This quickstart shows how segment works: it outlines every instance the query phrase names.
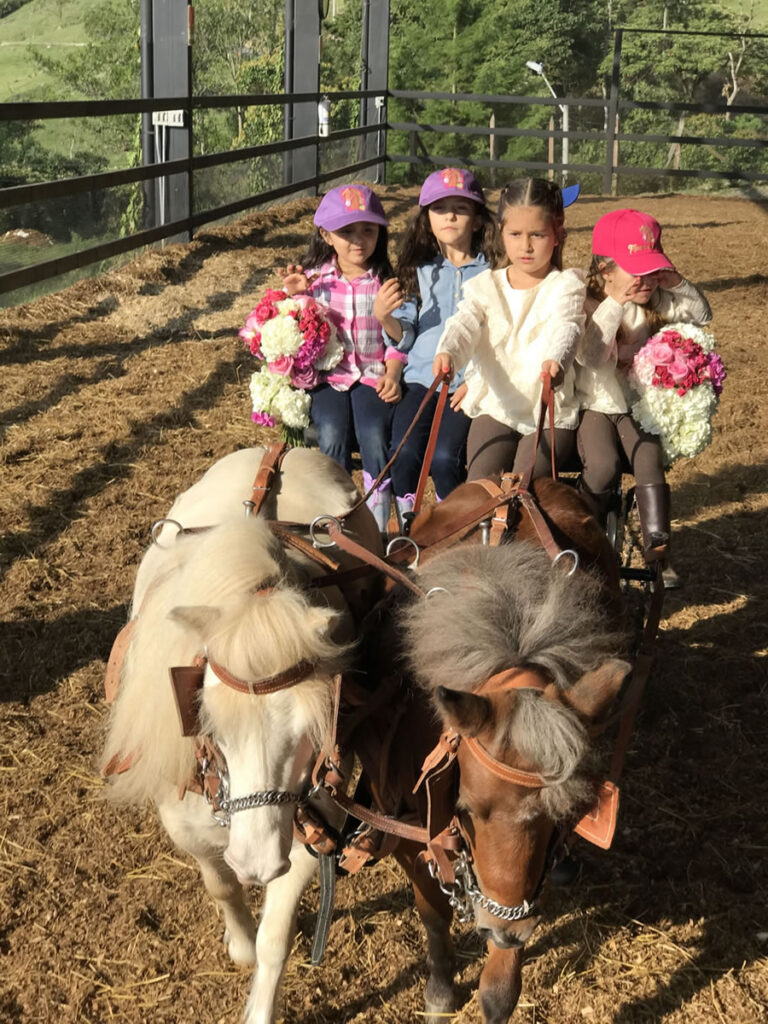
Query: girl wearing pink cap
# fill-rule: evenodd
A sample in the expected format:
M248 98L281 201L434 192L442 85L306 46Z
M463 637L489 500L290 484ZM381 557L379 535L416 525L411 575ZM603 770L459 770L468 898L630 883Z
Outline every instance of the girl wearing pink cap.
M378 196L367 186L354 184L331 189L322 199L313 218L316 229L300 264L287 266L282 285L289 295L306 292L327 308L344 348L344 357L334 369L322 374L322 381L311 393L311 417L317 428L319 448L349 472L355 437L360 451L365 489L369 490L387 462L393 409L401 397L400 377L406 356L386 340L373 308L382 283L395 276L388 258L388 221ZM382 532L386 530L390 512L390 480L385 478L367 500Z
M466 283L489 268L497 250L497 230L480 185L470 170L447 167L429 174L419 194L419 212L410 223L401 244L398 266L398 280L385 283L377 299L385 332L409 358L403 374L403 398L394 411L391 448L394 452L405 436L433 380L432 361L446 321L456 310ZM466 442L470 419L455 406L454 394L460 378L451 384L451 400L443 414L431 467L438 500L444 498L466 478ZM413 506L437 400L435 395L411 431L391 470L399 527L403 529Z
M630 398L626 372L639 348L667 322L687 322L702 326L711 320L711 309L700 291L677 272L661 247L661 227L653 217L634 209L618 209L600 218L593 229L592 260L587 279L587 327L577 355L576 380L582 412L577 438L582 465L581 489L598 517L604 521L622 472L622 454L628 460L636 480L636 498L641 524L646 562L668 561L670 533L670 494L665 479L662 449L659 438L642 430L629 414ZM678 577L669 566L663 574L666 586L680 586Z

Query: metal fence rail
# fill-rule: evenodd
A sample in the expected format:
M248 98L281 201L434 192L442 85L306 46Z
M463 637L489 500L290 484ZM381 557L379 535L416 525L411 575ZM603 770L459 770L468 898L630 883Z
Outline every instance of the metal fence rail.
M637 110L670 114L755 115L768 124L766 105L632 100L621 95L621 67L624 32L654 32L658 30L617 29L615 35L610 89L606 97L554 96L520 96L364 88L357 91L312 91L199 97L188 94L175 97L110 101L0 103L0 122L131 115L149 116L165 111L181 111L189 156L128 168L0 189L0 210L129 185L175 179L186 182L186 202L167 223L154 224L131 234L0 274L0 295L175 236L191 237L200 226L294 194L315 190L328 182L389 164L445 166L463 162L459 157L430 153L423 141L426 136L485 137L489 139L489 158L472 156L471 165L488 170L509 169L546 173L596 174L602 181L605 194L615 193L619 177L656 176L750 182L768 182L768 169L721 169L709 167L650 166L621 160L622 143L647 143L659 145L709 148L731 153L739 148L754 155L768 151L768 138L684 134L678 129L677 133L622 131L625 115ZM276 106L293 112L303 103L302 135L232 150L198 155L193 154L193 114L202 110ZM280 185L198 211L194 210L195 176L206 170L278 154L292 162L294 153L304 154ZM387 118L387 100L482 105L494 112L501 108L558 108L563 114L562 129L550 119L549 128L527 128L491 123L485 125L432 123L426 115L391 121ZM313 135L310 114L322 100L333 103L349 100L360 101L359 124L329 132L318 125ZM496 159L495 139L545 139L549 145L548 159ZM321 155L336 142L359 138L358 158L334 170L321 170ZM603 152L603 161L565 159L568 143L595 143L591 154ZM602 125L570 130L567 110L583 110ZM386 152L388 138L399 135L408 137L408 153ZM559 161L554 158L554 141L562 143L565 155ZM671 32L667 35L726 35L730 33ZM293 134L293 118L287 116L285 136ZM768 38L768 34L749 33L750 38Z

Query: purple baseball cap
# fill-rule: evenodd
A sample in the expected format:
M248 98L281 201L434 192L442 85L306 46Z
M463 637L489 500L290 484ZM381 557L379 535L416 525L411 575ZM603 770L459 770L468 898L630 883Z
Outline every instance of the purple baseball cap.
M427 177L421 189L419 200L419 206L424 207L439 200L453 196L461 196L472 200L481 205L486 206L486 201L482 189L474 175L469 170L447 167L434 172Z
M328 231L336 231L353 223L363 221L388 226L388 221L380 200L368 186L353 184L333 188L324 195L314 215L314 224L319 227Z

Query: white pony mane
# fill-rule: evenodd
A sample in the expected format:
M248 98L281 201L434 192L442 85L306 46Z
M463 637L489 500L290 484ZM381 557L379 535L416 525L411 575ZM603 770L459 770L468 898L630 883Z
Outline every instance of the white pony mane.
M146 593L124 665L118 695L112 713L102 762L131 753L135 759L130 769L113 780L110 796L122 802L140 803L170 786L180 786L190 777L194 764L192 740L182 737L168 672L171 666L188 665L203 650L241 679L255 681L278 673L305 659L314 666L310 678L291 689L263 698L230 692L205 701L207 724L215 733L219 708L222 728L257 728L269 701L276 705L293 701L296 712L313 722L316 737L325 733L330 712L330 678L343 668L348 649L330 640L328 633L336 613L310 603L307 592L296 585L297 575L266 524L259 519L242 519L222 524L202 534L183 536L177 543L170 568L154 580ZM258 594L264 585L275 589Z

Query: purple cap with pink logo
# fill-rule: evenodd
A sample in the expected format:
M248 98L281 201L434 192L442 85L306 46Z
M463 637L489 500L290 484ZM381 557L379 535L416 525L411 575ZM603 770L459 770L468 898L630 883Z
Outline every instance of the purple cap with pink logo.
M486 202L482 189L474 175L469 170L447 167L434 172L427 177L421 189L419 200L419 206L424 207L439 200L453 196L461 196L472 200L484 206Z
M328 231L336 231L353 223L362 221L387 226L388 221L380 200L368 186L353 184L334 188L324 195L314 215L315 225Z
M674 270L674 266L664 253L661 244L661 227L653 217L634 209L621 209L606 214L597 221L593 229L592 252L614 261L621 269L630 274L640 276L662 270Z

